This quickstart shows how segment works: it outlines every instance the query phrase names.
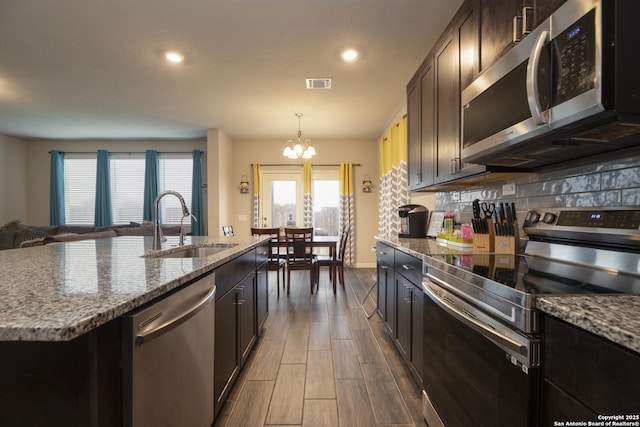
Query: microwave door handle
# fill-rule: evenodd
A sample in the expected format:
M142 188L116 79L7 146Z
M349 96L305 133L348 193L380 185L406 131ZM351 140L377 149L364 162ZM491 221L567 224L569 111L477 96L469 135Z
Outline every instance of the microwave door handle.
M535 43L531 53L527 67L526 76L526 80L527 98L533 121L537 125L547 124L548 120L542 111L539 98L537 76L538 74L539 62L543 47L547 41L548 35L548 31L542 31Z

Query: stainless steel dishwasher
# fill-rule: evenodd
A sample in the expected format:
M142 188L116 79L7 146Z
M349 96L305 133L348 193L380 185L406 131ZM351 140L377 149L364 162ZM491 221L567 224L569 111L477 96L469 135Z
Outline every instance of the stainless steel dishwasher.
M214 345L215 275L212 273L160 300L124 316L123 323L124 352L123 357L123 413L125 426L177 426L210 427L214 418Z

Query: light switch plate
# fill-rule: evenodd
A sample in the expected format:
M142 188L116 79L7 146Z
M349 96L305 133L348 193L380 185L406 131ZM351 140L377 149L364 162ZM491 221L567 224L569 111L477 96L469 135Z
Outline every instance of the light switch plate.
M508 196L515 195L516 193L516 184L514 183L510 183L508 184L504 184L502 188L503 197L504 196Z

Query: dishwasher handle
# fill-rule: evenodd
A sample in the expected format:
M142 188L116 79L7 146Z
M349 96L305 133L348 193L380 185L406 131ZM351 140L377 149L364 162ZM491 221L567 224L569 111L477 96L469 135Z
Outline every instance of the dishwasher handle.
M142 345L166 333L193 317L209 303L213 300L216 290L215 284L205 295L202 299L195 304L173 318L142 334L136 334L135 341L136 345Z

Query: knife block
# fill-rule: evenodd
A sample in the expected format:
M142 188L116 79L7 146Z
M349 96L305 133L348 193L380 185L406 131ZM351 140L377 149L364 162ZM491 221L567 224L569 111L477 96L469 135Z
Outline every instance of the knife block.
M492 277L494 268L494 257L490 254L476 254L472 254L473 268L473 272L484 277Z
M474 252L493 252L494 250L495 235L494 231L493 220L489 219L485 219L486 223L486 228L488 231L488 233L474 233L473 238L473 248Z
M517 220L512 223L513 229L512 235L506 236L495 236L495 253L500 254L509 254L514 255L518 253L519 249L519 236Z

